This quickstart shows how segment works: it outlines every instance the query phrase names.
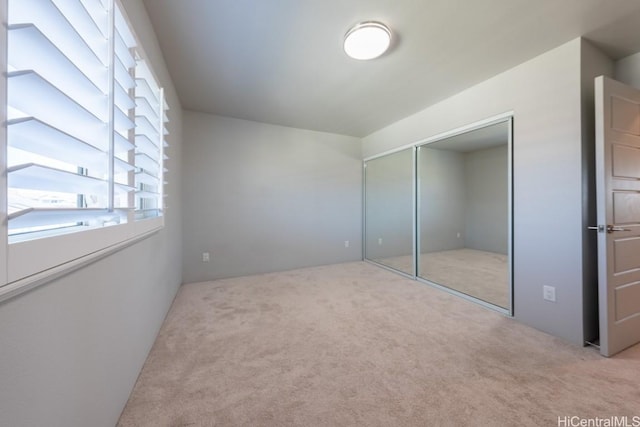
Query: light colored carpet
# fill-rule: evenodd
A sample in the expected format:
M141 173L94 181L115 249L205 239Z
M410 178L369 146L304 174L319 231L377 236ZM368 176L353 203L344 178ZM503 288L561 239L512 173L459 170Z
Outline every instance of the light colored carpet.
M609 359L600 357L595 350L574 346L472 303L366 263L359 262L211 282L182 285L119 422L119 426L557 426L558 416L602 417L619 416L640 416L640 345Z
M466 294L501 307L509 308L508 256L502 254L465 248L463 249L426 253L420 255L420 276L430 281ZM412 274L412 255L375 260L380 263L400 271Z

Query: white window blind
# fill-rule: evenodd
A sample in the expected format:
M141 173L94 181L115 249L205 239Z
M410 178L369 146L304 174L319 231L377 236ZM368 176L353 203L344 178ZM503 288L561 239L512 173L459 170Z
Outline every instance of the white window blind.
M19 241L110 225L123 224L133 220L161 216L163 207L164 141L166 116L163 93L143 59L136 60L136 39L125 18L113 0L8 0L7 139L7 196L9 241Z
M109 206L109 122L110 112L108 12L100 2L94 2L93 14L84 5L92 3L70 0L9 0L7 100L8 108L7 135L9 236L26 232L65 227L75 227L119 222L121 215ZM126 193L127 185L117 189Z
M133 172L135 168L133 161L135 117L135 103L134 99L135 81L133 76L135 68L135 50L136 44L135 39L131 31L118 8L114 12L113 54L113 78L111 82L113 97L113 165L114 187L121 185L133 185ZM124 193L115 191L113 203L114 208L133 208L133 203L131 192Z
M135 160L136 170L135 179L136 193L135 216L136 220L157 217L163 215L164 199L164 174L168 170L163 166L168 158L164 153L168 145L165 140L165 136L168 132L165 127L168 120L166 113L167 108L163 91L158 85L146 62L141 59L137 61L136 72L136 88L135 92L136 110L135 122L136 126L135 139L136 148L135 153Z

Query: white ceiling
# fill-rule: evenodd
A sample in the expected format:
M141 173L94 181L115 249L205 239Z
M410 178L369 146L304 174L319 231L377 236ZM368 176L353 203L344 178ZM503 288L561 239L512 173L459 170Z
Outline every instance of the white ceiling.
M640 1L636 0L144 0L183 106L187 109L268 123L355 136L364 136L542 53L580 36L585 36L615 59L640 51ZM395 39L392 50L379 59L366 62L350 59L342 51L343 34L354 24L366 20L379 20L393 28Z

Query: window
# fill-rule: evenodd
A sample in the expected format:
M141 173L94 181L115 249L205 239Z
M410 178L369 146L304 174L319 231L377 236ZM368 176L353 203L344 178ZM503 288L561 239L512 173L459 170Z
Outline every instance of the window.
M135 100L136 104L135 125L135 164L136 168L135 179L135 216L136 220L156 217L162 214L164 181L163 176L166 171L163 162L169 158L164 154L164 150L168 145L163 137L168 134L165 124L168 120L166 113L167 108L164 98L163 90L157 84L145 60L138 60L136 67L136 79Z
M137 43L133 32L116 0L8 0L7 38L6 101L6 153L6 196L7 276L0 286L120 244L163 226L163 193L165 166L167 108L163 92Z

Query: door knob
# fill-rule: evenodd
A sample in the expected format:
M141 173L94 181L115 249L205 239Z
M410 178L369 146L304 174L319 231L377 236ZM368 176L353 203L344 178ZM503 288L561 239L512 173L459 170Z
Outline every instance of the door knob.
M630 229L628 229L621 227L611 225L607 225L607 233L612 233L616 231L633 231Z
M618 231L633 231L630 229L628 229L616 226L611 225L607 225L606 228L606 232L608 233L612 233ZM605 230L605 226L603 225L600 225L596 226L588 226L587 229L590 230L595 230L599 232L604 232Z

